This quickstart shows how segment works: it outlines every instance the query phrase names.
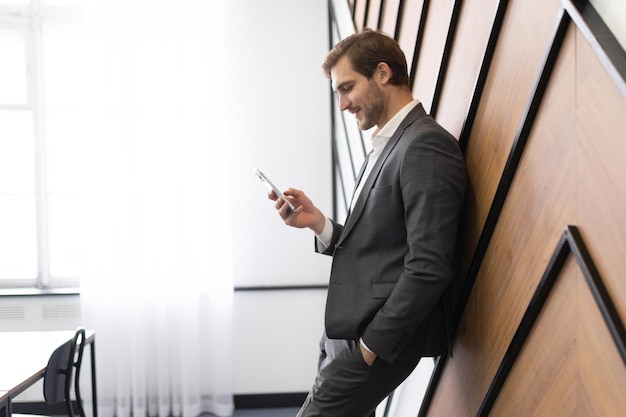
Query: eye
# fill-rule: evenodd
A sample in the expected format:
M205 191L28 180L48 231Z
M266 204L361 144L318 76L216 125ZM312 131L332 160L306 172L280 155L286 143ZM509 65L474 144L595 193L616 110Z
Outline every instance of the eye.
M344 94L348 93L352 90L354 86L354 82L345 82L337 86L336 90L335 90L337 94Z

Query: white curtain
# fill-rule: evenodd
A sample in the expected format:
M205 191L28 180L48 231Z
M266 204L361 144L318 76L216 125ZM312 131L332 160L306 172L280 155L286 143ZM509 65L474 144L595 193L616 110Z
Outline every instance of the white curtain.
M83 234L85 271L81 277L81 296L85 326L95 330L99 417L196 416L206 411L225 417L233 412L231 342L232 286L229 228L229 186L224 174L228 161L228 138L224 136L223 82L224 76L223 4L216 0L85 0L81 21L84 32L85 92L84 128L86 160L80 175L87 191Z

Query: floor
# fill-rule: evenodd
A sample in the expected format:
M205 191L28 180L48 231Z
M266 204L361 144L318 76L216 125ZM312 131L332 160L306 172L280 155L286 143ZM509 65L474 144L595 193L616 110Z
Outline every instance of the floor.
M232 417L295 417L299 409L300 408L266 408L264 409L244 409L236 410Z

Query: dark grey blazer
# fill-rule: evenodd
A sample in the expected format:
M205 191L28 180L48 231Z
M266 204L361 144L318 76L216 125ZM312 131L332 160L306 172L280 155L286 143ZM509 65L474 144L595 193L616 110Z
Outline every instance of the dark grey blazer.
M424 356L437 356L446 353L451 345L451 302L445 302L443 293L448 291L453 277L453 259L460 213L463 205L466 182L465 164L457 140L427 115L420 103L407 115L378 158L344 226L334 222L333 238L325 254L333 255L325 318L326 334L331 338L355 340L362 336L366 345L382 359L390 363L409 346Z

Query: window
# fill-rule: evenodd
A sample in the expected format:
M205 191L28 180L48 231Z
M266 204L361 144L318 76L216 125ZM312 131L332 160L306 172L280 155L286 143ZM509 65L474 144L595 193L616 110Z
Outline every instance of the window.
M0 287L47 287L77 285L80 249L76 219L79 213L80 184L72 170L80 161L75 160L80 124L80 98L75 87L81 74L76 44L81 37L75 36L80 19L76 8L65 3L19 0L0 0L0 133Z

